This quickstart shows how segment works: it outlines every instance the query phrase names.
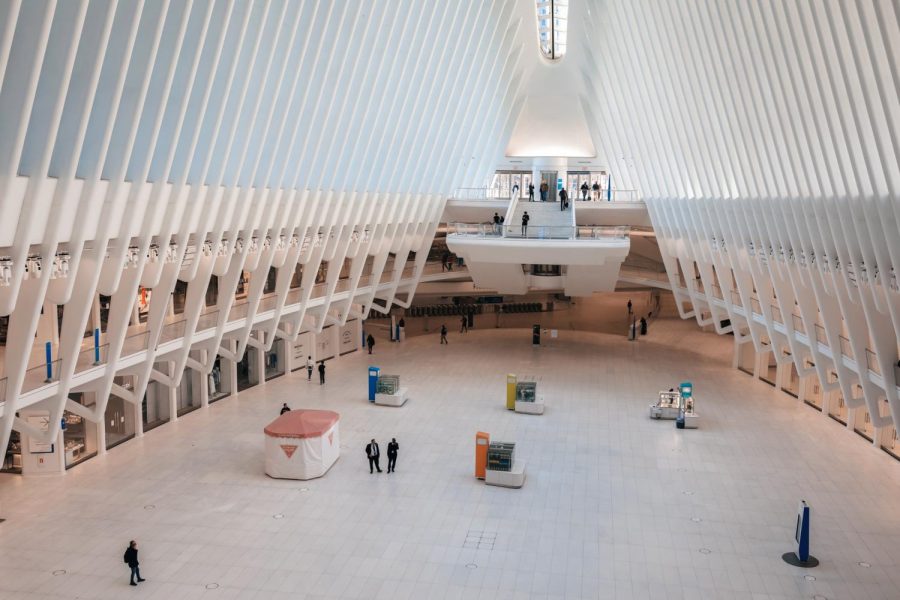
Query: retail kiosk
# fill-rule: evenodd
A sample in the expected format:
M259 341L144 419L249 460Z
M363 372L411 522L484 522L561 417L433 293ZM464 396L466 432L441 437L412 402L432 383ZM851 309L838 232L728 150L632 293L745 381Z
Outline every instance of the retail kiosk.
M408 399L407 389L400 386L400 378L396 375L379 375L376 384L376 390L374 403L378 405L399 407L404 405Z
M698 428L699 424L699 418L694 409L695 404L692 394L693 385L689 382L682 382L679 387L679 411L676 420L676 427L680 429L687 429Z
M680 392L671 389L667 391L660 391L656 403L650 405L649 410L650 418L655 419L677 419L679 414L679 408L681 395Z
M307 480L323 476L337 460L340 454L339 420L341 416L336 412L324 410L292 410L278 417L265 428L265 473L271 477L277 478Z
M515 443L505 442L490 442L489 434L479 431L476 435L476 477L484 480L487 485L514 488L520 488L524 485L525 477L525 462L515 459Z
M542 415L545 407L542 399L538 398L536 392L536 382L532 381L519 381L516 375L509 374L507 377L507 389L506 406L508 410L513 410L518 413Z

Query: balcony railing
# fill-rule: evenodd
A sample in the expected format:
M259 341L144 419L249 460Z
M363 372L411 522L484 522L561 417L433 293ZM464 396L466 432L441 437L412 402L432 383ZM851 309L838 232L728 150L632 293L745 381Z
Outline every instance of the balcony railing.
M478 188L457 188L453 193L452 198L459 200L487 200L510 199L510 195L501 195L501 191L496 188L484 187Z
M149 337L149 332L145 331L126 337L123 344L122 352L122 356L129 356L147 350Z
M42 364L26 370L25 377L22 387L22 393L26 393L37 389L45 385L59 380L61 361L58 359L48 363Z
M526 227L519 225L507 225L503 226L486 223L452 223L449 227L449 233L453 235L488 238L539 239L566 240L598 240L627 239L631 228L623 226L616 227L610 226L548 226L530 225Z
M643 202L638 191L633 189L613 189L611 195L605 189L600 191L599 197L594 198L592 189L588 194L588 199L583 201L581 190L576 188L567 191L570 198L578 202L594 202L598 204L607 202L624 203L639 203Z
M849 358L854 359L853 351L849 339L843 336L839 336L839 340L841 353Z
M79 373L107 362L109 346L108 344L104 344L98 347L93 347L87 348L79 352L76 360L75 373Z
M806 333L805 326L802 319L799 315L792 314L792 323L795 331L802 333Z
M865 352L866 354L866 361L867 369L872 372L876 374L881 374L881 370L877 360L876 354L872 351L867 348Z

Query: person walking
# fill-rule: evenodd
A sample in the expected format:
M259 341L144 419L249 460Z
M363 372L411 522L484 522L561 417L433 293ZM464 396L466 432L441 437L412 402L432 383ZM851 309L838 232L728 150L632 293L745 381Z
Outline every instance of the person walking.
M513 196L517 195L517 194L519 190L519 186L518 184L514 184L512 188L512 194Z
M448 344L447 337L447 329L445 324L442 324L440 331L440 344Z
M131 540L124 554L124 561L130 568L131 572L130 581L130 585L136 586L138 582L145 582L145 579L141 577L139 570L138 552L137 541Z
M627 303L627 308L629 316L630 315L632 314L632 302L630 298Z
M528 222L530 221L530 217L527 211L525 211L521 218L522 228L522 237L527 237L527 230Z
M380 456L380 449L375 439L372 439L370 443L366 447L366 455L368 459L370 468L370 474L374 473L373 466L380 474L382 471L379 464Z
M448 266L450 263L450 253L446 251L442 254L442 272L448 270Z
M588 199L589 187L586 181L584 182L583 182L580 188L582 194L582 198L585 202Z
M325 381L325 377L326 369L324 360L320 362L318 368L319 375L320 379L320 385L324 385Z
M468 331L468 320L466 315L461 316L461 324L460 333L467 333Z
M567 208L568 204L568 194L566 189L562 188L559 192L560 204L560 210L563 211Z
M548 194L549 188L548 184L547 184L546 180L542 180L540 187L540 196L542 202L546 202Z
M494 234L499 233L500 227L500 217L498 213L499 212L495 212L493 218L493 222Z
M311 358L311 356L308 356L306 363L306 367L308 375L308 383L309 381L310 383L314 368L314 364Z
M367 337L366 342L368 349L368 354L372 355L373 348L375 344L375 340L371 333Z
M284 403L280 411L280 415L282 415L291 410L287 404L288 403Z
M395 467L399 448L399 444L397 443L395 438L392 438L387 447L388 465L387 473L395 472Z
M595 200L599 200L600 190L600 186L596 179L592 186L593 198Z
M533 183L529 183L528 187L528 191L529 201L534 202L534 187Z
M640 322L640 333L643 337L643 335L647 335L648 327L647 321L645 317L641 317Z

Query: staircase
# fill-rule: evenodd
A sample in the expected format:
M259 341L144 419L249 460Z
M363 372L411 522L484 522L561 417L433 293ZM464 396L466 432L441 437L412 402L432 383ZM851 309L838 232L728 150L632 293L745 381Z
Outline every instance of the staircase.
M516 206L513 217L507 223L507 237L523 237L521 231L522 215L527 211L530 218L527 233L529 237L566 238L572 235L575 224L574 210L571 203L567 210L561 211L559 202L537 202L519 201Z

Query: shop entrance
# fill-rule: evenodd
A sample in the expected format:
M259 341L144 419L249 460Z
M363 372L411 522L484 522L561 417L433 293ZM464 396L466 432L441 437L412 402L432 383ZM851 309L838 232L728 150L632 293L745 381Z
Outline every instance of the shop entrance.
M800 380L798 372L794 363L792 361L786 365L788 369L781 387L782 391L796 398L799 397L800 385ZM790 352L784 352L785 356L791 356Z
M824 394L817 377L813 374L805 389L803 400L806 404L822 412ZM812 363L807 363L807 367L813 367Z
M257 359L258 353L253 347L248 347L241 360L237 364L237 386L239 392L259 384Z
M21 436L18 431L12 430L10 435L10 439L4 455L2 466L0 473L22 474L22 447Z
M828 415L833 419L844 425L847 425L847 419L848 411L843 394L839 389L833 392L833 396L828 403ZM837 375L832 372L830 376L834 377L834 381L837 381Z
M774 353L770 346L770 349L764 353L764 367L760 375L761 380L775 387L776 383L777 365Z
M285 347L283 339L276 339L270 350L265 353L265 379L268 380L284 375L285 371L284 365L285 363L284 357Z
M900 460L900 437L895 427L891 426L885 428L882 439L881 448L890 455L896 459Z
M557 171L541 171L541 183L546 182L548 187L548 196L546 200L550 202L555 202L558 200L557 191ZM539 192L539 185L536 193L536 200L540 199Z
M754 345L750 342L739 345L739 352L738 369L752 376L753 376L755 371L756 353Z
M212 369L208 376L208 401L211 403L231 395L231 383L229 378L223 378L222 370L224 359L217 356Z
M63 421L65 426L63 430L63 440L65 455L65 467L68 469L84 461L97 455L97 424L87 420L80 416L68 411L64 411ZM70 393L68 398L92 410L95 406L95 395L92 391L85 393Z
M168 388L159 382L152 381L148 383L142 404L142 412L143 430L147 431L166 423L171 419Z
M105 413L104 425L106 432L106 447L109 449L126 441L134 437L135 434L134 405L114 395L110 395Z
M862 437L871 442L874 441L875 430L868 409L864 407L859 407L854 412L854 431Z

